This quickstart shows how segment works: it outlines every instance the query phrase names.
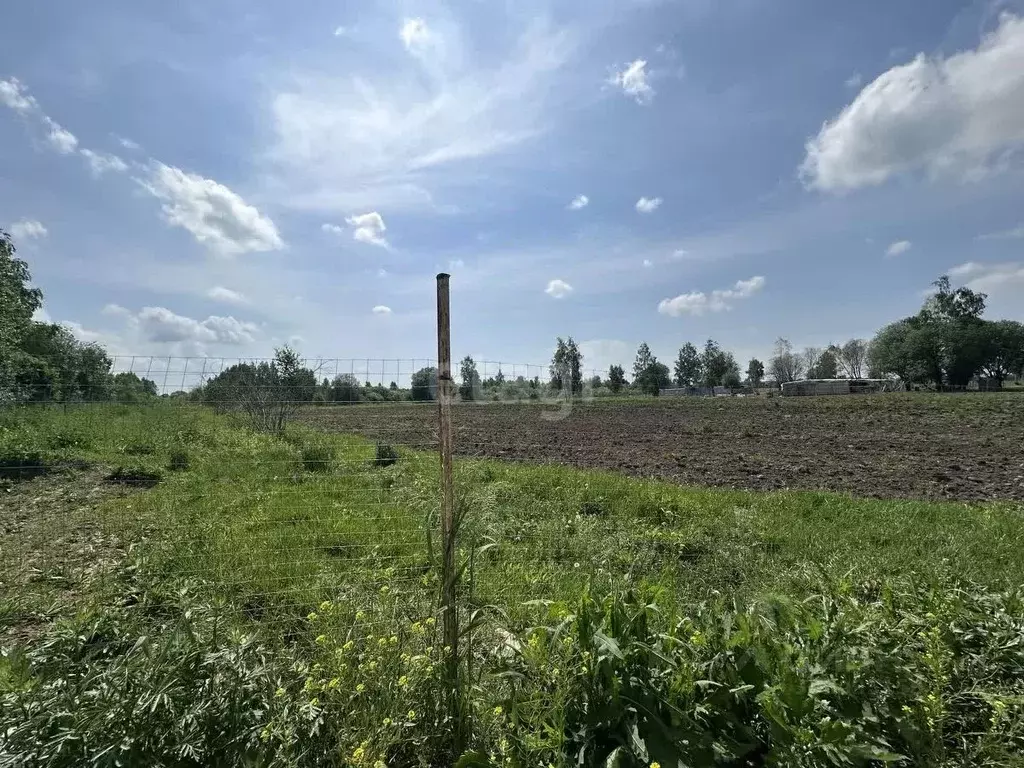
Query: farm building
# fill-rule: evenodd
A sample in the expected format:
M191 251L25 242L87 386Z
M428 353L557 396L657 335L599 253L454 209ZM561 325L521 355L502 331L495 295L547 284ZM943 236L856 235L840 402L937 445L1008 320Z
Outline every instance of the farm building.
M860 394L893 391L900 387L896 382L886 379L807 379L783 383L781 387L783 396L804 396Z

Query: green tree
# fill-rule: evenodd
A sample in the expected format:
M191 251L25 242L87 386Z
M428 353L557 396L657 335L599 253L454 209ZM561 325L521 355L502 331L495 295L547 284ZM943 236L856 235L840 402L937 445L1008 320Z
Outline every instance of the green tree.
M571 391L573 395L578 395L582 393L582 368L583 356L572 336L567 338L566 347L566 351L568 363Z
M646 342L642 342L638 349L636 359L634 363L634 373L633 384L643 393L656 396L660 394L660 389L672 385L668 367L659 362L653 354Z
M695 387L702 381L702 367L701 358L696 347L691 343L687 342L680 349L674 367L674 382L677 387Z
M708 338L700 358L704 386L709 387L722 386L727 375L734 373L738 381L739 375L739 368L733 355L722 350L718 343Z
M412 375L411 382L411 399L415 401L428 401L436 399L437 393L438 372L436 367L427 367L419 370Z
M749 386L755 389L759 388L764 378L765 370L764 364L756 358L752 358L749 362L746 374Z
M550 388L556 391L562 391L565 386L569 385L571 379L568 348L567 343L559 336L556 341L556 348L552 358L549 370L550 374Z
M158 390L156 383L146 378L141 378L133 372L121 372L113 376L111 384L111 397L115 402L132 403L143 402L157 396Z
M627 383L622 366L617 365L610 366L607 380L609 389L614 393L620 392Z
M336 403L353 404L359 402L361 398L361 389L355 376L351 374L340 374L335 377L331 383L329 400Z
M641 342L638 348L633 368L633 377L635 385L638 381L656 360L649 347L646 342Z
M467 356L460 362L460 375L461 383L459 389L459 395L463 401L471 401L478 400L482 390L480 377L475 362L471 356Z
M832 346L822 350L816 350L816 359L813 365L808 368L808 378L825 379L834 379L838 377L838 362Z
M985 343L984 363L981 369L985 375L997 381L1000 387L1007 377L1024 375L1024 325L1017 321L1003 320L987 324L988 333Z

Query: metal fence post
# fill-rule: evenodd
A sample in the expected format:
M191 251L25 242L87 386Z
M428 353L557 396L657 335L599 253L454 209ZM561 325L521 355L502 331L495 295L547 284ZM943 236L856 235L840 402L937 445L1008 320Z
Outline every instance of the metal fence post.
M437 277L437 314L438 366L437 387L439 448L441 469L442 578L441 601L447 671L451 686L450 712L454 729L455 753L461 752L462 732L461 698L459 682L458 629L456 586L456 528L452 464L453 440L451 419L452 389L449 298L449 275L441 272Z

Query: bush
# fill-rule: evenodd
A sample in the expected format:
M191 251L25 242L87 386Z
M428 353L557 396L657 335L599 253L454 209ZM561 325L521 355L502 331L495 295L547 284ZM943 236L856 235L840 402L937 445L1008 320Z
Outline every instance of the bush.
M179 449L175 449L171 451L169 459L169 469L172 471L185 471L189 469L190 465L190 459L189 455L185 450Z
M331 469L335 456L335 449L333 445L325 441L318 441L302 445L300 449L302 465L307 472L326 472Z
M394 465L398 461L399 455L396 449L388 443L377 441L375 448L375 455L372 464L376 467L386 467Z
M92 441L89 435L83 431L72 428L62 428L51 433L47 441L50 448L57 450L76 448L77 449L86 449L92 446Z
M671 618L657 609L651 595L628 592L597 600L585 594L572 611L552 604L544 623L497 655L492 671L510 681L502 698L479 708L491 722L481 725L500 752L492 765L565 765L566 755L586 765L878 765L884 762L934 766L974 765L1013 766L1024 748L1024 708L1019 681L1024 662L1024 607L1017 591L993 592L972 584L933 585L836 582L799 601L776 597L742 607L727 602L689 607L687 618ZM503 713L517 712L514 722Z

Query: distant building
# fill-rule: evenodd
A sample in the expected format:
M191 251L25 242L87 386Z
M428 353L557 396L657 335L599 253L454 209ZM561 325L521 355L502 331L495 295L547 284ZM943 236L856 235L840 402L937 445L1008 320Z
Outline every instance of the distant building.
M781 384L782 396L806 396L863 394L903 390L901 383L886 379L804 379Z

